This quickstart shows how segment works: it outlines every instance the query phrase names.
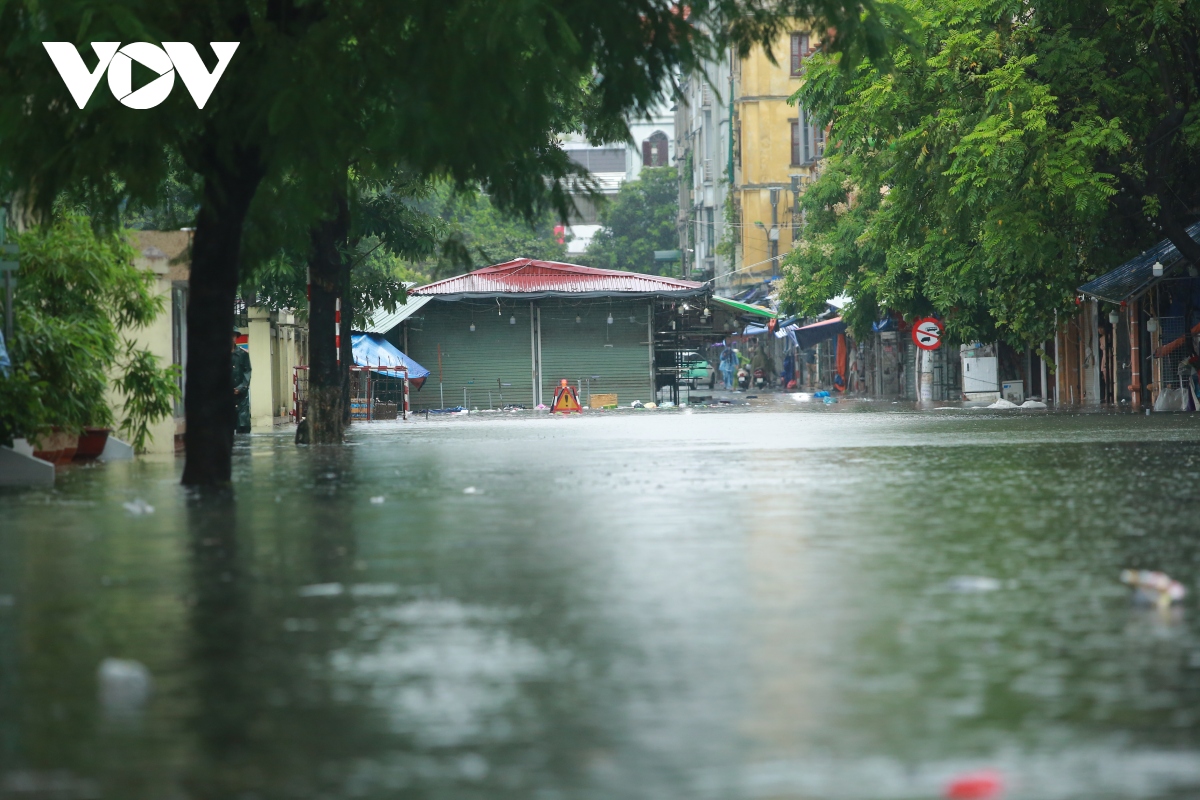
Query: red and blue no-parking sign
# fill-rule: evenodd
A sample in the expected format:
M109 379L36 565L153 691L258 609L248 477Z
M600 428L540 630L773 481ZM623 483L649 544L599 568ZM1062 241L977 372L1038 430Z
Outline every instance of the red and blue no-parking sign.
M917 321L912 328L912 338L917 347L931 351L938 348L944 328L940 321L932 317L927 317Z

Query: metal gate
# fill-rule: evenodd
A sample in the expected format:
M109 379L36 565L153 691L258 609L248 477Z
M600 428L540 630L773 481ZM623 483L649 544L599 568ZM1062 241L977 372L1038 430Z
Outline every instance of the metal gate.
M350 367L351 401L351 419L361 421L406 419L410 410L409 378L406 367L378 366L370 367L357 365ZM309 397L309 365L298 365L293 368L293 406L290 414L296 422L306 417Z

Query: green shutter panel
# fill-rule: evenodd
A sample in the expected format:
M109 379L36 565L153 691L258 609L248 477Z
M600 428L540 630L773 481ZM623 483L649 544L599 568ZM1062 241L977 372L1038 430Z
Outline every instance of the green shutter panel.
M421 391L411 393L411 403L414 411L439 407L438 352L440 345L445 406L450 407L464 405L464 391L471 408L484 409L509 404L518 404L533 408L530 305L528 301L489 301L435 301L427 304L408 321L409 355L429 370L430 375ZM476 331L469 331L473 322Z
M586 405L589 393L617 393L619 403L626 406L633 400L647 402L653 399L648 332L649 300L613 300L603 299L574 301L549 299L538 302L541 312L542 401L550 406L554 390L565 377L573 387L582 381L580 401ZM606 321L611 313L613 320L611 325Z

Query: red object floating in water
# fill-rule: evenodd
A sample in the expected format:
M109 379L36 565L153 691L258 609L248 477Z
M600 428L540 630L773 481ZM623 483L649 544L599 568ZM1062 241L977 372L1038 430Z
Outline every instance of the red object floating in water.
M999 796L1003 789L1003 782L998 772L991 770L985 770L976 772L967 773L954 778L946 787L944 796L950 800L988 800Z

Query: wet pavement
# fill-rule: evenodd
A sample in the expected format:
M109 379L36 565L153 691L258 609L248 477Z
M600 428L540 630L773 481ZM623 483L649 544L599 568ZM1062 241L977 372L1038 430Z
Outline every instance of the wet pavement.
M192 497L176 485L182 462L152 459L64 470L54 491L0 490L0 798L238 799L299 798L932 798L953 775L983 767L999 771L1010 798L1170 798L1200 795L1200 545L1200 420L1182 416L913 410L884 403L801 408L778 396L739 408L608 412L564 419L528 414L489 414L354 426L346 447L297 449L286 431L239 438L235 459L236 497ZM1164 569L1190 589L1181 609L1136 609L1117 577L1122 567Z

